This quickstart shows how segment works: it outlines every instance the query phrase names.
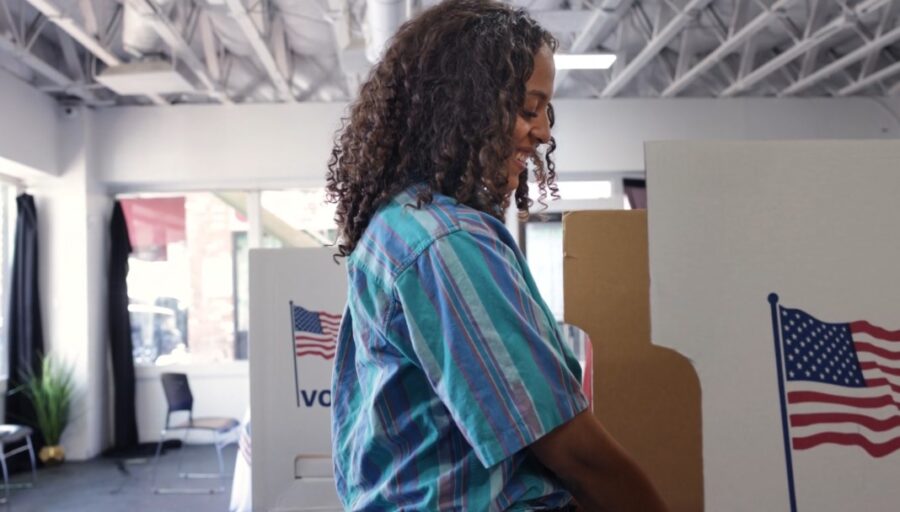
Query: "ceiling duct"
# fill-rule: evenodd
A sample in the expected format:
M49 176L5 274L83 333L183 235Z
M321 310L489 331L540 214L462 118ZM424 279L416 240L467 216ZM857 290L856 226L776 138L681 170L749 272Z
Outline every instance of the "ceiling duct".
M180 62L172 63L165 60L154 60L147 59L139 61L132 62L106 68L95 77L96 81L122 96L135 95L189 93L198 91L191 79L191 72Z
M402 0L367 0L367 12L366 16L368 29L367 37L366 58L373 63L379 60L389 39L393 36L402 23L406 20L407 14L406 3Z

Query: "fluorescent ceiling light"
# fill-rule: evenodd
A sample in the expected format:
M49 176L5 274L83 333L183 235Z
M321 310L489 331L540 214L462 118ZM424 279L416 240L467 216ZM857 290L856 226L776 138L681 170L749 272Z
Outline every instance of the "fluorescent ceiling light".
M612 183L609 181L561 181L557 183L562 200L578 200L607 199L612 197Z
M609 69L616 60L616 55L611 53L595 53L593 54L554 54L555 65L557 70L586 69Z
M605 180L599 181L558 181L556 182L561 200L574 200L572 201L587 200L608 199L612 197L613 190L611 181ZM538 186L533 182L529 184L529 194L532 200L537 201L539 194ZM546 201L550 200L549 191Z

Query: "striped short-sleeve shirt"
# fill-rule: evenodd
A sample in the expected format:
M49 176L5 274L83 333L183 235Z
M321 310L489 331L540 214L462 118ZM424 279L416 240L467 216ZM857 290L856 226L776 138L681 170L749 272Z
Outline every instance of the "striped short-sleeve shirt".
M432 203L415 209L415 188L410 188L379 209L348 260L349 298L339 337L333 380L332 431L336 486L346 510L514 510L535 510L565 506L573 498L525 447L586 409L587 401L580 389L581 367L560 336L553 315L540 296L524 258L503 224L492 217L437 194Z

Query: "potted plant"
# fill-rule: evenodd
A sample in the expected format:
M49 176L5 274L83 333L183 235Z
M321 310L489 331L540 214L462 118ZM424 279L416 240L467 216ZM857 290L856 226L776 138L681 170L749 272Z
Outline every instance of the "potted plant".
M40 374L29 370L23 373L23 383L20 388L23 393L30 401L34 409L37 426L43 436L46 445L39 451L39 457L44 464L61 463L65 458L65 452L60 443L61 436L67 425L69 419L70 407L74 393L74 385L72 371L70 367L56 361L48 355L42 357Z

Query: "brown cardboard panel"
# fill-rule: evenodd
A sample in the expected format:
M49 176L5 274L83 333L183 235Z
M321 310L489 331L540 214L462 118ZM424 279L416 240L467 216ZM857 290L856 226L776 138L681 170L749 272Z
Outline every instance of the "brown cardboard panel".
M649 278L647 219L645 210L575 212L564 215L564 279L565 321L586 331L593 344L594 388L594 414L647 472L673 512L695 512L703 510L703 488L700 389L698 378L689 360L668 348L652 346L650 339Z

